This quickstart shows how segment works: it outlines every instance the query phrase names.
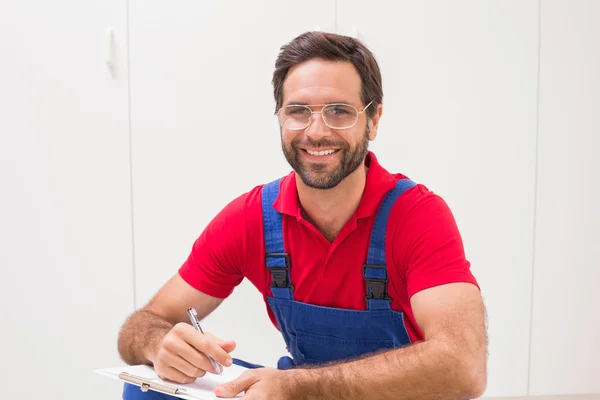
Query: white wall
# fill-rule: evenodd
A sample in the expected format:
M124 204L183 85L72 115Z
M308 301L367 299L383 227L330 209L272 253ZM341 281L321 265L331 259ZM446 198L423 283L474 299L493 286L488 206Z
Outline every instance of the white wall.
M490 374L487 396L521 396L532 394L600 393L597 381L600 324L593 305L600 303L600 294L593 289L599 272L600 202L600 162L597 158L600 92L598 46L600 41L599 4L591 0L476 0L407 2L342 0L313 0L291 4L274 0L223 2L112 0L97 8L73 2L56 5L14 3L0 14L0 218L0 263L5 279L0 281L3 328L0 332L0 384L16 383L7 394L16 395L16 387L27 386L32 366L45 372L38 383L50 387L45 398L80 398L54 382L67 372L76 377L78 388L95 388L89 399L119 398L120 384L92 374L94 369L119 363L115 339L125 316L145 303L181 265L204 226L232 197L290 171L280 149L270 78L279 47L303 31L317 29L359 36L375 53L382 69L384 86L384 117L373 149L387 169L407 174L444 197L454 212L488 308L490 328ZM246 281L205 322L206 329L239 342L235 356L272 366L285 350L283 341L268 319L261 297ZM105 28L114 28L115 73L106 68ZM38 328L28 309L40 306Z
M93 370L99 366L119 363L115 349L118 330L124 319L133 309L133 291L129 157L128 98L126 29L126 4L118 0L95 3L64 0L60 2L0 2L0 178L0 360L0 399L98 399L119 398L121 388L104 382ZM118 66L112 75L105 65L104 32L108 26L115 30L114 56Z
M533 306L533 333L531 345L531 394L566 393L600 393L600 314L598 310L600 296L597 286L600 279L600 113L600 2L589 0L572 1L568 3L556 0L545 0L542 7L538 171Z

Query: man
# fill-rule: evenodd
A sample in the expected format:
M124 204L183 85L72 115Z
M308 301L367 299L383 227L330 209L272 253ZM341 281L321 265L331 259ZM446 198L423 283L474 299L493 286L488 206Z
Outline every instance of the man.
M277 368L252 368L236 380L214 389L218 397L231 397L245 391L244 399L463 399L481 396L486 385L487 344L484 311L479 289L465 257L462 241L450 210L440 197L400 174L389 174L368 149L368 142L375 139L382 114L382 88L379 68L371 52L355 38L309 31L284 46L276 62L273 82L283 153L294 171L281 179L255 188L231 202L212 220L195 243L187 261L144 308L131 315L119 335L119 350L123 360L131 364L150 363L162 378L184 383L215 371L205 354L230 367L236 342L197 332L189 323L187 309L194 306L202 318L214 310L246 276L264 296L271 320L281 330L292 357L282 357ZM126 385L123 398L162 399L168 396Z

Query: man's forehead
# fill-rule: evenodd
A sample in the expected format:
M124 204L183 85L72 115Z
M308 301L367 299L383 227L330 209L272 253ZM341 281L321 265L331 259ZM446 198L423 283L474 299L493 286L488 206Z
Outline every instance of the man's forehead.
M308 101L313 98L327 99L327 102L335 102L336 97L345 102L352 101L354 102L360 100L361 84L360 76L352 64L348 62L338 61L329 61L314 59L295 66L290 69L285 80L283 89L284 101L288 102L294 98L298 97L296 101Z
M284 100L286 103L297 104L322 104L355 102L360 100L360 94L345 90L341 91L337 88L324 86L312 86L298 89L299 90L291 91L286 96L284 92ZM321 103L314 103L314 101L318 101Z

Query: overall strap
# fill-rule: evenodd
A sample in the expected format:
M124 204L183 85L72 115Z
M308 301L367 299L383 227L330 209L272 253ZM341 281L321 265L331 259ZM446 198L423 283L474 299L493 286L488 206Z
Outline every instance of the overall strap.
M271 289L274 297L278 298L293 299L292 288L289 273L290 264L289 255L285 253L282 226L282 217L280 213L273 208L273 204L279 194L281 178L263 186L262 191L262 208L264 239L266 252L265 256L266 262L266 266L270 271L272 279Z
M363 278L366 280L367 290L366 302L369 310L387 310L391 309L387 288L388 276L386 266L386 251L385 247L388 218L392 208L399 196L407 190L415 186L416 183L408 179L402 179L396 182L395 188L389 191L386 195L377 213L371 234L367 262L363 267Z

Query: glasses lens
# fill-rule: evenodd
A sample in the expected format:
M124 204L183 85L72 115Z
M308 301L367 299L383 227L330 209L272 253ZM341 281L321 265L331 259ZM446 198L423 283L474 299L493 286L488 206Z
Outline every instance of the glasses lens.
M281 122L280 122L283 127L287 129L302 129L306 127L309 123L310 118L312 114L311 109L305 106L297 106L293 105L291 106L287 106L281 109L279 117Z
M333 128L344 128L352 126L356 123L358 116L357 110L353 107L349 105L337 104L332 104L324 107L322 113L323 111L323 116L328 125Z

